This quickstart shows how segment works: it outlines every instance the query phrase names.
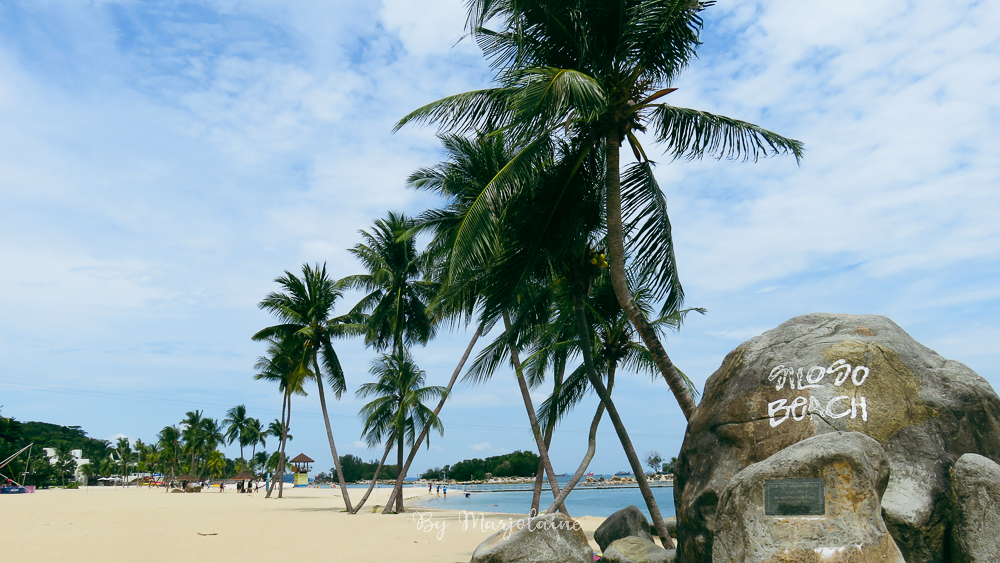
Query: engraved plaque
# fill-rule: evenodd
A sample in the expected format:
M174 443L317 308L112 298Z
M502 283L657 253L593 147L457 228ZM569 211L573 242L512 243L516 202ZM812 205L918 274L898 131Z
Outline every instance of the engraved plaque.
M773 516L792 516L825 515L825 484L823 478L801 478L793 479L765 480L765 514Z

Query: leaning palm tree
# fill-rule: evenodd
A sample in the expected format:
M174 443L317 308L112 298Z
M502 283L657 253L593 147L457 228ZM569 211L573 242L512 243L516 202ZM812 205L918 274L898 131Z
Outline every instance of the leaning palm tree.
M294 336L301 341L302 348L299 354L299 370L310 375L315 379L331 452L335 462L342 496L349 511L351 506L347 488L340 465L326 403L323 376L324 370L328 382L338 400L347 388L342 367L331 340L337 337L362 334L366 328L354 322L355 316L331 317L336 300L342 296L342 292L328 275L325 265L312 267L305 264L301 279L289 272L275 280L282 288L283 292L273 292L263 299L258 307L274 314L282 323L262 330L253 336L253 340L265 340L269 338L290 338Z
M266 355L259 358L255 366L257 373L253 378L277 383L282 395L282 405L281 420L276 420L269 425L268 432L279 437L278 462L277 470L281 475L278 498L282 498L284 474L284 451L289 435L288 431L291 415L291 398L293 394L306 395L302 387L305 380L312 375L310 371L302 366L300 356L302 347L302 336L294 333L281 339L268 338L268 349ZM273 476L265 498L269 498L273 489L274 478Z
M636 134L648 130L673 158L693 159L708 156L744 160L791 152L798 160L803 154L802 144L746 122L664 103L662 98L676 89L670 86L694 58L702 25L700 13L713 2L693 0L470 0L468 26L497 73L497 87L444 98L413 111L397 124L397 129L410 122L438 122L444 130L506 129L525 147L489 184L469 212L456 246L451 268L468 268L483 235L488 236L492 210L504 197L507 185L533 173L532 159L545 150L553 136L563 135L581 142L580 162L591 152L603 148L605 168L607 251L616 296L647 347L687 418L694 413L695 403L653 329L637 307L626 283L626 256L628 249L641 268L650 268L655 274L652 290L672 308L679 308L684 293L678 280L666 201L652 174L653 165ZM620 148L627 140L638 162L621 173ZM495 31L484 26L499 25Z
M419 169L409 179L410 187L434 192L447 198L446 207L425 212L419 217L412 231L432 231L434 236L427 252L431 272L440 280L441 290L431 307L456 318L470 317L482 300L481 276L490 259L484 257L476 267L459 270L450 267L453 254L451 250L462 227L467 212L475 203L484 186L510 161L512 149L502 134L492 135L479 135L471 139L454 136L441 136L449 158L435 167ZM539 453L540 465L547 473L554 496L560 487L548 457L548 441L539 433L529 388L520 369L517 349L511 348L511 356L522 397ZM490 313L480 315L477 330L448 386L450 391L478 337L502 317L506 323L510 321L500 307ZM497 251L497 247L484 246L478 250L481 256L489 256ZM407 462L407 467L417 451L414 447Z
M447 391L443 386L422 386L425 380L425 372L418 368L409 353L384 354L371 365L370 373L376 377L376 381L362 385L356 393L360 398L375 397L372 401L364 405L359 414L365 421L363 436L370 447L387 442L386 454L394 444L397 450L397 467L402 471L404 443L414 444L416 436L426 428L437 429L443 436L443 426L435 413L422 403L428 399L445 397ZM395 491L396 513L404 511L401 491ZM367 493L373 489L386 456L384 454ZM368 497L368 493L358 506Z

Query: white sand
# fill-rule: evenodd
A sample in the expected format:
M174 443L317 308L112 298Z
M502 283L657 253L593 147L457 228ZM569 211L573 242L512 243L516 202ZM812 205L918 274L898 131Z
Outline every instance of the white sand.
M458 512L420 509L414 507L427 493L420 488L407 488L409 512L399 515L371 514L375 493L358 515L347 514L337 489L285 488L285 499L264 499L264 493L240 494L228 485L225 494L213 489L197 494L170 494L161 489L93 487L76 490L43 490L32 494L0 496L0 519L3 538L0 561L13 563L61 561L115 563L181 562L256 562L373 561L467 563L477 545L494 532L462 528ZM578 519L589 539L603 518L582 517ZM510 515L486 515L493 522L507 521ZM351 489L352 502L360 499L364 490ZM422 514L424 531L417 528Z

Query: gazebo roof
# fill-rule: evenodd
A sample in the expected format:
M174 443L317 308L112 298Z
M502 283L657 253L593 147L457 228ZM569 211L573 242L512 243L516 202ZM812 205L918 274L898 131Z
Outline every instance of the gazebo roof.
M314 463L314 460L310 458L303 453L301 453L294 458L289 461L292 463Z
M231 479L235 480L239 480L238 481L255 479L255 476L248 473L244 471L243 471L238 474Z

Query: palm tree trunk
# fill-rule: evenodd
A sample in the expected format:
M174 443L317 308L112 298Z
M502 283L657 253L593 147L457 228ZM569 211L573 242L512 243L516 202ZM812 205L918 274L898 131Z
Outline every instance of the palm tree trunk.
M384 463L392 448L393 444L389 442L383 455L375 471L374 476L370 485L366 492L357 505L356 504L350 514L356 514L365 503L373 489L375 488L380 472L383 467Z
M587 469L596 452L596 435L605 410L604 402L599 402L597 410L591 424L588 436L588 449L578 468L569 481L562 489L558 498L554 500L553 504L548 510L553 510L556 502L563 502L569 494L579 482ZM609 367L608 388L608 394L612 393L613 387L616 364L612 363Z
M267 485L267 489L265 499L270 498L274 488L275 482L276 470L271 473L271 476ZM286 393L283 397L282 408L281 416L282 426L284 426L284 422L286 409L286 405L289 397ZM279 456L280 458L281 445L279 441ZM265 461L265 469L267 465Z
M611 277L616 296L622 308L636 329L679 404L684 415L689 421L697 406L683 379L679 374L663 347L655 331L635 303L628 286L625 270L624 247L621 201L620 146L621 140L616 132L610 132L606 138L606 195L609 264Z
M653 522L664 548L671 549L675 547L668 533L664 522L646 478L640 461L636 453L622 421L607 389L596 372L593 361L589 327L586 320L583 297L585 293L581 284L574 284L573 297L576 320L587 373L592 385L601 399L607 410L624 449Z
M525 406L531 427L539 452L539 456L549 480L553 496L557 497L560 489L548 455L548 450L538 426L537 419L530 396L530 391L524 378L518 353L516 347L512 342L508 344L518 383ZM503 316L506 331L510 333L511 325L509 315L504 311ZM569 517L568 511L563 504L558 510Z
M529 514L537 515L539 510L544 476L544 468L540 460L536 474L531 507ZM553 408L549 416L548 424L545 434L545 444L547 451L551 446L551 442L557 417L557 412ZM553 389L553 398L557 397L560 392L565 370L565 362L561 362L555 373L555 379Z
M350 513L352 509L346 484L341 466L341 463L337 452L329 419L322 378L317 359L315 353L313 356L313 362L315 370L315 376L318 385L320 402L331 452L334 459L335 467L343 500L345 504L346 510Z
M287 394L287 411L286 420L282 420L282 435L278 468L277 472L280 477L278 484L278 499L283 498L283 485L284 481L287 438L287 435L290 424L291 408L291 394Z
M397 482L401 478L405 479L405 474L402 470L403 464L403 432L401 430L397 430L397 467L399 472L397 476ZM399 514L404 512L402 486L400 483L400 489L396 496L396 505L395 512Z
M398 491L402 490L403 477L407 472L417 453L422 443L427 436L430 430L430 426L426 425L411 449L406 461L397 477L393 490L382 514L390 513L389 507L392 506ZM472 351L476 343L482 334L483 326L480 324L477 329L452 375L452 376L446 388L446 393L440 400L433 412L435 416L439 415L456 381Z

